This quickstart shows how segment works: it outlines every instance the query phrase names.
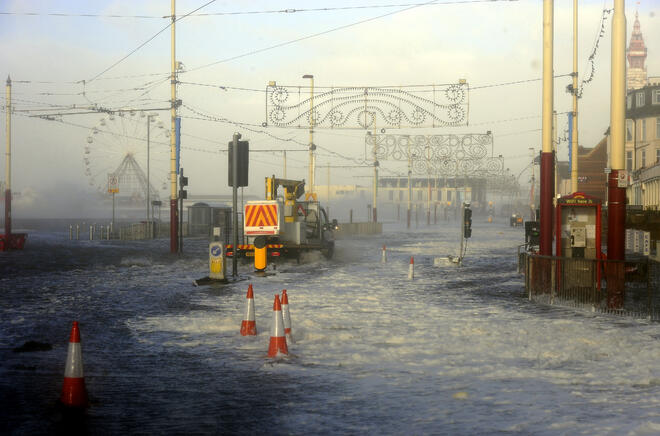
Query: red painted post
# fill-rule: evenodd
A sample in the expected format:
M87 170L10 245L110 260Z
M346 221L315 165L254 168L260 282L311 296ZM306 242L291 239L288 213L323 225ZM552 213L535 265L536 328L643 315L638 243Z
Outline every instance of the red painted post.
M540 204L540 234L539 255L552 256L553 252L552 248L553 234L553 214L554 180L554 152L541 153Z
M607 300L608 308L614 309L623 308L625 286L625 220L626 216L625 205L626 198L625 189L618 186L618 178L619 170L612 169L608 178L608 229L607 252L608 265L607 272Z

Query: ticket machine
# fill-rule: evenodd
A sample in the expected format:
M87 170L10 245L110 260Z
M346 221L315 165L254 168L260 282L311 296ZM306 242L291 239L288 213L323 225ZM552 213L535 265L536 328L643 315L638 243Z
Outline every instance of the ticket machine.
M601 200L577 191L570 195L561 197L557 200L556 215L556 255L560 257L591 259L601 259Z

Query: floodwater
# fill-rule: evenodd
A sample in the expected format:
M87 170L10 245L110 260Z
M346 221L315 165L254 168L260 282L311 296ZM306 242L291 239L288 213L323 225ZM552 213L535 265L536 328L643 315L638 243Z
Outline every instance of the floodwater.
M476 218L463 267L449 264L434 265L433 258L458 252L457 222L408 230L397 224L385 225L384 235L337 241L336 258L329 262L316 255L306 256L301 264L281 262L268 278L252 276L250 265L239 265L243 281L223 286L194 287L193 281L208 274L207 240L185 240L183 257L169 255L169 240L141 242L68 241L68 232L31 231L24 252L0 253L0 434L86 433L91 434L305 434L624 435L660 435L660 324L529 303L525 296L522 278L516 272L516 246L522 242L523 230ZM91 404L84 416L68 416L58 406L71 322L80 321L85 378ZM290 356L273 359L267 357L274 294L287 288L295 343L289 343ZM239 334L248 283L254 286L258 337L243 337ZM53 345L51 350L18 353L12 350L31 340ZM410 256L415 256L415 280L407 279ZM381 263L381 245L387 244L388 263Z

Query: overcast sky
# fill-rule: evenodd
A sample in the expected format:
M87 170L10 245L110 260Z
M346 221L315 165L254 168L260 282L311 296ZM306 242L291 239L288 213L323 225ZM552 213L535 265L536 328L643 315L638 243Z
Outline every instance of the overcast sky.
M185 64L178 95L182 102L182 164L190 178L190 192L198 194L227 194L226 154L219 152L238 130L254 149L302 149L287 154L287 178L307 178L307 129L260 128L266 117L264 90L271 79L282 85L308 87L304 74L314 74L315 86L386 86L448 84L465 78L470 86L469 127L387 130L399 134L493 133L496 154L503 154L506 166L517 176L530 162L529 148L541 149L541 81L542 69L542 0L450 2L413 7L386 0L272 1L215 1L191 15L176 24L177 59ZM126 59L118 62L169 24L169 0L131 1L21 1L4 1L0 7L0 78L12 77L15 110L44 109L60 105L100 106L111 109L136 108L158 113L167 129L170 112L158 110L169 106L170 30L166 29ZM99 114L64 116L61 122L28 117L37 113L59 113L57 108L52 111L14 113L12 128L13 190L24 193L24 200L44 201L92 190L86 169L100 173L117 166L127 143L109 138L87 143L96 126L111 124L129 137L146 137L146 129ZM610 42L612 15L606 14L605 31L595 56L593 80L585 85L580 105L580 146L593 147L609 126ZM317 184L326 184L326 165L351 165L364 158L364 130L317 130L314 142L319 145ZM660 0L626 1L626 13L629 36L637 9L648 52L647 67L650 76L660 76ZM584 79L591 69L588 59L598 38L603 11L612 7L612 0L581 0L579 14L579 78ZM555 75L569 74L572 69L572 0L556 0L555 5ZM249 192L262 196L265 175L283 175L282 153L252 153ZM152 177L166 177L168 140L155 122L152 129ZM566 112L571 110L571 96L564 91L571 77L562 77L555 80L555 104L560 132L567 128ZM331 168L331 183L370 185L370 168ZM203 6L209 0L178 0L178 17ZM380 162L385 176L401 170L397 162ZM566 160L568 146L563 141L559 147L559 159ZM135 153L140 165L146 166L143 155ZM206 116L230 122L200 120ZM0 123L4 146L5 125ZM503 83L525 81L511 86Z

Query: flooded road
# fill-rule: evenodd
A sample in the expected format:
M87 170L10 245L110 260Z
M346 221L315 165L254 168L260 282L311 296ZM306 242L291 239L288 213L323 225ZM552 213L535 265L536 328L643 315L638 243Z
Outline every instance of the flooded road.
M627 434L660 434L660 324L531 304L525 296L522 277L516 273L516 246L522 242L523 232L504 223L486 224L475 219L464 265L434 264L433 258L458 252L457 223L407 230L397 224L385 225L383 236L338 241L333 261L311 254L300 264L282 261L268 278L250 276L251 265L239 266L244 281L224 286L193 287L193 281L208 274L207 240L186 240L182 257L170 256L166 240L144 242L68 241L68 233L32 231L24 252L0 253L1 318L0 323L0 432L7 434L50 434L71 429L92 434L198 434L221 433L319 434ZM85 378L92 404L83 420L66 420L56 404L61 388L71 322L80 321ZM288 358L267 359L274 293L288 291L294 339ZM238 333L245 310L245 294L249 282L254 285L257 337L243 337ZM30 340L52 344L51 350L17 353L12 350ZM415 258L415 280L407 280L410 256ZM381 263L381 245L387 244L388 263Z

